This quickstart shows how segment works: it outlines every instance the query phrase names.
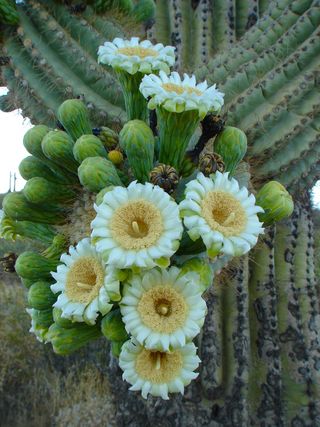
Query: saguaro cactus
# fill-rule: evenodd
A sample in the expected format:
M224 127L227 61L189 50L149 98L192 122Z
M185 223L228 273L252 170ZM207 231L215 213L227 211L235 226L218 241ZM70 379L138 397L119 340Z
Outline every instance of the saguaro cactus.
M229 126L237 126L245 132L248 140L248 152L245 158L252 176L251 186L257 190L269 179L276 179L286 186L295 197L295 209L291 218L268 229L254 250L221 273L206 296L208 311L204 328L198 339L199 353L202 361L199 379L190 385L185 395L165 402L150 397L147 402L134 394L128 394L126 384L120 380L120 373L116 359L112 358L107 370L116 400L118 425L139 425L286 426L315 426L320 424L319 392L320 348L319 335L320 315L314 266L313 229L308 191L319 176L319 37L320 5L318 0L273 1L157 0L154 25L129 24L125 15L109 11L99 15L93 4L80 13L74 14L71 9L52 0L35 2L27 0L18 10L20 22L17 30L7 27L2 41L5 58L1 77L11 90L1 105L19 106L36 123L55 124L55 113L63 99L79 95L84 99L96 124L106 124L125 120L124 104L112 71L97 64L95 58L97 47L105 41L124 34L143 34L146 29L149 38L176 46L177 70L196 70L197 77L206 78L209 84L215 83L226 94L223 115ZM5 218L8 234L20 233L34 238L39 228L39 238L44 239L45 229L67 233L73 244L80 237L74 232L80 226L87 230L89 226L91 195L85 190L80 198L70 198L68 207L47 207L41 214L41 224L28 223L27 218ZM24 195L20 195L11 209L17 212L32 208ZM98 174L91 179L96 190L105 187ZM66 211L72 224L62 224ZM76 221L69 212L81 212ZM79 189L77 180L69 190ZM81 166L85 177L85 165L85 159ZM117 178L122 179L120 166Z

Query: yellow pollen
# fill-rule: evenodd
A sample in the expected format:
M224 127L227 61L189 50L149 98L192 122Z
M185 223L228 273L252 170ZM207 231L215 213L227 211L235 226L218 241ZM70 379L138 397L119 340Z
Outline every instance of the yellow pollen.
M154 50L149 48L145 48L138 46L134 46L136 47L126 47L120 48L116 51L119 53L128 56L137 56L143 59L150 56L155 57L159 55L157 51Z
M170 382L178 376L179 376L183 365L183 358L181 352L178 350L166 353L162 352L155 352L142 348L141 352L137 356L135 363L135 368L139 377L147 381L158 384Z
M158 286L148 290L148 291L143 294L138 304L137 309L140 315L142 322L153 331L161 333L173 333L185 324L186 319L188 312L188 307L183 296L174 289L168 286Z
M67 275L66 286L66 293L69 300L82 303L89 304L99 293L99 291L104 281L104 272L103 268L98 260L92 257L80 257L73 263Z
M186 92L186 93L190 94L194 93L199 96L203 95L202 94L202 92L198 89L193 87L183 86L178 85L173 83L164 83L162 86L164 89L170 92L174 92L178 94L182 94Z
M247 221L247 216L245 211L240 202L233 196L229 193L219 190L212 191L207 194L202 201L202 214L207 223L212 229L220 232L227 237L239 235L245 229Z
M138 250L148 248L157 242L163 231L163 223L161 213L155 205L145 200L136 200L130 202L116 210L113 215L110 222L110 229L113 239L122 247L127 250Z

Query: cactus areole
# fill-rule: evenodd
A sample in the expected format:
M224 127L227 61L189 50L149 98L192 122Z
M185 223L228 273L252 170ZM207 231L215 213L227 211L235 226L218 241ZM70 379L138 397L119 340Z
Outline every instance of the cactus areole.
M108 373L118 396L119 421L130 426L130 408L137 408L135 425L159 425L159 419L168 418L168 425L198 426L300 426L319 425L319 319L313 271L312 225L307 204L298 201L295 205L283 182L291 188L295 178L281 168L286 162L278 157L257 167L253 161L270 152L278 129L274 112L267 115L260 109L261 97L271 98L271 86L281 96L282 75L263 79L263 95L248 88L265 62L262 45L271 45L275 33L291 32L279 10L284 9L292 22L307 9L309 26L292 33L286 44L288 52L303 34L310 33L319 16L315 3L309 2L277 2L271 18L276 22L274 31L250 50L244 35L242 52L232 51L237 67L227 55L221 63L208 62L205 67L210 72L206 82L204 69L198 69L197 76L177 73L183 63L199 64L214 46L209 46L206 20L218 40L226 37L205 2L192 2L191 7L172 1L173 8L198 17L195 34L202 40L202 53L197 48L193 59L184 47L190 36L167 1L158 2L156 20L164 17L183 34L184 45L174 47L133 37L127 41L115 30L113 41L100 40L104 31L99 20L90 24L94 31L76 26L76 17L69 21L79 40L91 41L93 47L83 60L92 72L70 73L64 62L71 61L75 46L61 30L71 53L54 51L60 43L54 37L49 55L56 58L56 68L50 70L41 90L42 97L46 99L54 75L68 73L71 93L77 86L86 90L86 103L79 99L61 99L62 88L50 96L52 111L58 111L48 127L47 113L43 115L43 123L28 131L23 142L30 155L21 162L20 169L27 182L22 192L9 194L4 198L0 226L0 235L6 238L25 237L39 240L48 246L42 253L26 252L17 257L15 268L28 289L28 312L31 318L31 332L42 342L51 344L57 354L68 355L101 336L109 344L113 357ZM26 56L45 53L41 37L28 42L36 32L43 6L41 2L27 11L23 9L19 15L26 30L19 29L17 38L8 43L8 52L27 74ZM113 2L121 13L130 10L139 21L142 9L154 11L153 2ZM236 7L236 36L243 35L246 25L242 18L253 5L239 0ZM298 69L309 60L309 42L297 56L298 66L287 72L300 83ZM271 129L269 141L256 127L261 118ZM295 103L296 112L289 120L296 121L309 108ZM94 10L104 13L102 1L87 7L86 18ZM289 156L298 147L293 136L285 151ZM19 37L30 52L17 56ZM284 61L284 50L277 46L272 55ZM60 27L65 27L61 4L57 7ZM112 104L121 87L124 103ZM204 124L210 121L216 125L208 137ZM233 14L221 2L219 16ZM312 92L300 85L305 100L313 97ZM305 159L298 164L299 171L308 170ZM232 79L225 78L225 69L233 70ZM101 75L108 81L108 95L103 85ZM49 33L56 21L44 25ZM157 29L165 39L165 32L159 23ZM246 97L231 98L245 90ZM101 106L99 118L91 113ZM282 184L273 179L280 172ZM252 136L256 135L258 143L250 144ZM305 144L314 136L310 129ZM251 35L253 42L259 38L254 31ZM94 90L87 91L87 84L94 85ZM309 67L311 76L314 64L310 62ZM36 95L29 101L36 105Z

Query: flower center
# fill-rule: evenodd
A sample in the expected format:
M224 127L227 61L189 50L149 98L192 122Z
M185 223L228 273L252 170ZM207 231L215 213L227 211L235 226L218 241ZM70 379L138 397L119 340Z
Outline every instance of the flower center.
M129 56L137 56L143 59L150 56L154 57L158 56L158 52L152 49L148 48L144 48L139 46L134 46L136 47L127 47L119 48L117 52L124 55Z
M209 192L204 198L202 202L202 215L212 229L220 232L226 237L239 235L245 228L247 221L246 213L240 202L229 193L218 190Z
M117 209L112 216L110 223L110 228L113 238L119 245L127 250L138 250L148 248L157 242L163 231L163 223L160 211L150 202L143 200L135 200Z
M184 325L187 315L188 307L182 295L172 288L167 286L159 286L151 289L144 293L139 301L137 309L144 324L154 331L161 333L172 333Z
M92 257L81 257L76 260L71 267L67 275L66 290L67 297L72 301L88 304L99 294L99 291L104 281L104 271L99 261Z
M198 89L193 87L183 86L178 85L173 83L166 83L162 84L162 86L165 90L170 92L174 92L178 94L182 94L186 92L189 94L195 93L196 95L201 96L202 94L202 92Z
M141 352L138 355L135 362L135 368L138 375L145 380L158 384L170 382L178 376L183 366L183 359L180 351L178 350L168 353L151 351L143 348Z

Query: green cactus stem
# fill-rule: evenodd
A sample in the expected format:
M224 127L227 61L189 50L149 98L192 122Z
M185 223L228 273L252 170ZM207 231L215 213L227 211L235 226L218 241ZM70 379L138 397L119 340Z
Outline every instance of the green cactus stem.
M174 167L179 172L190 140L198 126L200 122L199 114L198 111L186 111L182 113L173 113L166 110L164 108L158 107L157 112L159 131L160 150L159 157L160 162Z

